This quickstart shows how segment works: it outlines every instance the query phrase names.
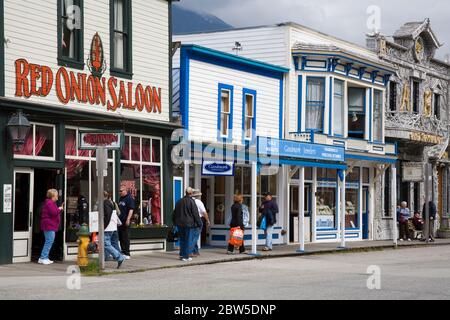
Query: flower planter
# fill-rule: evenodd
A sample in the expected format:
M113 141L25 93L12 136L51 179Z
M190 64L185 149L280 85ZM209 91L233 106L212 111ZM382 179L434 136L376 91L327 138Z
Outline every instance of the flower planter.
M143 228L129 228L129 231L130 239L166 239L168 234L171 229L172 228L166 227L145 227Z

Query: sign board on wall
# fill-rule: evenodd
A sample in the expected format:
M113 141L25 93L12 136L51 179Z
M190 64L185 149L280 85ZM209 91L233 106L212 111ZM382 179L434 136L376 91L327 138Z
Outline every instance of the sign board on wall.
M345 151L343 147L331 146L316 144L286 140L282 140L274 138L268 138L258 137L258 154L261 156L273 156L306 159L330 161L338 161L343 162L345 159Z
M121 131L116 132L96 131L79 131L79 149L86 150L94 150L101 147L108 150L116 150L121 149L123 141L123 132Z
M402 166L402 180L405 182L420 182L424 181L423 163L417 162L404 162Z
M94 211L96 212L89 212L89 229L90 233L98 232L99 230L99 222L98 211Z
M202 168L202 175L209 176L234 176L234 162L230 161L219 162L217 161L203 161Z
M4 184L3 187L3 213L12 213L12 185L10 184Z

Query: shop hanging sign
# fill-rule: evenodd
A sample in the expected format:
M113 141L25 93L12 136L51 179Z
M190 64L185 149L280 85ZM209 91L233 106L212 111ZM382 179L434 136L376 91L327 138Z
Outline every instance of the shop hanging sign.
M420 182L424 181L423 163L419 162L406 162L402 164L402 180L405 182Z
M98 148L103 148L107 150L119 150L122 148L123 140L123 132L121 131L114 132L102 131L83 131L79 130L79 149L84 150L94 150Z
M270 138L258 137L258 152L259 156L272 156L302 159L308 159L328 161L336 161L343 162L345 159L345 152L343 147L331 146L286 140L282 140L274 138Z
M234 162L229 162L207 161L203 161L202 168L202 175L209 176L234 176Z

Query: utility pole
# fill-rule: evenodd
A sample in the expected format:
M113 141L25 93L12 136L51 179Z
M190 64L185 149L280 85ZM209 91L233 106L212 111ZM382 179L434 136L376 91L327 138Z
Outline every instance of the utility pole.
M106 150L102 147L96 149L96 156L98 188L98 224L99 228L98 237L99 263L100 270L105 270L104 234L104 176L106 168Z

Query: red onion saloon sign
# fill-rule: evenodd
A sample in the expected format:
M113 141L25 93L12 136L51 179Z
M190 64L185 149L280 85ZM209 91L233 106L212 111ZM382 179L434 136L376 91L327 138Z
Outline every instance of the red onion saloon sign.
M17 59L15 63L16 87L15 96L29 98L33 96L42 97L48 96L53 89L59 101L65 105L74 102L96 106L103 106L109 111L113 112L119 109L122 109L145 113L161 113L162 109L161 102L161 88L139 84L135 85L131 82L120 81L114 77L105 78L94 74L89 75L84 73L69 71L64 67L60 67L55 74L50 67L31 63L24 59Z

